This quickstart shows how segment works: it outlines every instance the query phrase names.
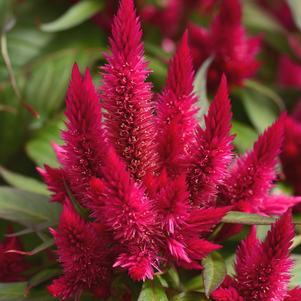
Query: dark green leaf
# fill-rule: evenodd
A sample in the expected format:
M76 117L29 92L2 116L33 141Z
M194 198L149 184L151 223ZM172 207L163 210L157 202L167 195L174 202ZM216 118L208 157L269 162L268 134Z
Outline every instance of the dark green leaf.
M190 278L186 281L183 284L184 290L187 291L194 291L199 292L204 291L204 285L203 276L201 274L191 278Z
M172 301L204 301L209 300L204 296L205 295L200 293L194 292L184 292L177 295L172 298Z
M59 204L53 203L49 203L49 199L45 196L33 193L27 192L17 189L2 186L0 189L0 216L1 218L19 223L31 228L32 226L46 222L48 222L54 225L57 223L61 208Z
M298 27L300 31L301 29L301 10L300 1L298 0L289 0L287 1L291 9L291 11L293 15L295 23Z
M165 274L164 277L168 283L170 288L179 289L180 285L180 280L178 272L175 267L171 267Z
M96 0L85 0L77 3L70 7L67 12L54 21L46 24L41 25L41 30L49 32L55 32L65 30L71 28L80 24L90 18L102 9L103 5L102 1Z
M0 174L6 182L14 187L22 189L25 191L27 191L35 193L44 195L49 196L50 194L45 184L35 179L12 172L0 166Z
M33 276L29 279L27 284L27 288L30 289L60 274L61 271L58 269L47 269L40 271L40 272Z
M154 280L149 280L144 283L138 299L138 301L168 301L168 299L162 286L160 282L157 278L154 278Z
M208 298L209 298L210 294L221 284L224 279L226 275L226 268L225 263L223 258L219 253L215 252L209 254L206 258L202 260L202 264L204 267L203 273L204 283L205 293Z
M26 284L26 282L19 282L15 283L0 283L0 301L18 301L22 300L25 294Z

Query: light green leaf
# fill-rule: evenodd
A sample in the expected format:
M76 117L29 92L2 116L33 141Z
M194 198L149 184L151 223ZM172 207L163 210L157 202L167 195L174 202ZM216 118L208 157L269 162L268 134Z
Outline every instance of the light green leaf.
M0 301L17 301L22 300L25 294L26 284L26 282L18 282L14 283L0 283Z
M275 104L270 101L266 96L259 93L253 90L249 89L244 89L244 91L241 91L243 105L244 105L246 112L251 121L260 134L277 119L277 109L275 108Z
M0 166L0 174L6 182L14 187L22 189L25 191L27 191L35 193L44 195L49 196L50 194L45 184L35 179L12 172Z
M48 32L55 32L65 30L76 26L82 23L90 18L102 9L103 5L102 1L96 0L85 0L77 3L72 6L59 18L52 22L41 25L41 30Z
M40 245L32 250L33 251L29 251L11 250L7 251L7 253L14 253L23 255L32 256L41 252L45 250L54 245L54 239L48 239L48 240L44 242Z
M219 253L215 252L214 252L210 254L206 257L206 258L202 260L202 264L204 267L203 273L204 283L205 293L208 298L209 298L210 294L221 284L224 279L226 275L226 266L223 258Z
M207 73L210 66L213 60L213 57L208 57L203 63L200 67L195 76L195 78L193 83L194 89L194 93L198 99L197 105L199 109L198 114L198 119L203 123L204 116L207 112L209 107L209 102L207 96Z
M173 265L164 275L164 277L168 283L170 288L179 289L180 285L181 285L179 275L177 270Z
M234 142L235 147L237 148L240 153L243 153L248 150L252 148L253 144L256 140L258 136L258 134L250 127L238 121L233 120L232 123L232 133L236 135Z
M222 222L227 223L241 224L250 225L268 225L273 223L277 220L275 218L267 217L256 214L246 213L242 212L230 211L222 218Z
M301 11L300 0L288 0L288 3L291 9L292 15L293 13L294 20L300 31L301 29Z
M28 227L33 227L34 225L41 224L45 222L48 222L53 225L57 223L61 208L59 204L53 203L49 203L49 199L45 196L38 194L23 191L18 189L7 187L2 186L0 189L0 218L19 223Z
M292 256L294 263L294 265L291 273L292 277L290 282L290 286L293 288L297 286L300 286L301 282L301 255L297 254L293 254Z
M154 280L149 280L144 283L138 299L138 301L168 301L168 299L162 286L160 282L157 278L154 278Z

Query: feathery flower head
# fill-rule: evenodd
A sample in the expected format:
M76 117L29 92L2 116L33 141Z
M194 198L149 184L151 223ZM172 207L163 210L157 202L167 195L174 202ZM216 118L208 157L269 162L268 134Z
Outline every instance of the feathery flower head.
M242 85L244 80L254 75L257 70L259 65L256 59L256 54L258 53L260 45L260 37L251 38L247 37L245 30L241 22L242 17L240 0L226 0L222 2L219 13L214 19L209 31L195 25L191 25L190 32L190 40L195 68L199 68L208 57L213 56L214 60L209 68L208 75L208 84L210 89L216 87L223 73L226 75L231 85Z
M272 226L265 240L261 243L256 237L256 229L252 228L249 235L241 244L236 253L236 259L235 268L236 274L234 278L226 281L222 286L215 291L212 295L215 301L281 301L294 300L294 298L300 296L300 289L296 289L289 292L288 285L290 278L290 272L293 262L289 256L289 252L294 236L294 226L293 228L291 213L287 212Z
M59 297L63 300L73 297L79 297L84 290L91 291L96 297L105 297L109 294L111 278L111 261L108 246L107 236L104 232L104 228L100 227L96 224L86 222L74 210L69 200L66 200L64 206L59 225L58 230L51 230L58 248L59 261L63 267L63 275L59 278L54 280L52 284L47 288L55 297Z

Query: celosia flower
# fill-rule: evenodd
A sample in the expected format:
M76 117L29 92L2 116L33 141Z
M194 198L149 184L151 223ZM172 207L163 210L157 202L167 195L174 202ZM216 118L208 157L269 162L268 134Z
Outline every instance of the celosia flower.
M11 236L13 237L6 237L0 244L0 282L12 282L25 280L25 277L21 274L28 268L28 264L26 262L23 255L13 252L8 254L7 251L14 250L21 250L22 248L21 243L17 237ZM11 235L12 227L8 227L7 233Z
M246 239L242 242L236 254L236 259L235 268L236 274L234 278L227 278L223 285L212 294L215 301L286 301L298 300L301 296L301 289L297 288L289 292L288 285L290 278L290 270L293 263L289 255L289 249L292 243L294 236L294 229L290 213L285 213L271 228L264 242L260 242L256 237L256 231L254 227Z
M153 119L153 110L151 104L152 93L151 92L151 84L145 81L149 73L143 54L143 45L141 41L142 34L139 21L136 16L132 1L121 1L120 7L112 25L112 38L110 39L111 49L111 55L106 55L108 63L103 69L103 84L101 88L103 105L107 112L105 116L106 120L105 124L109 140L123 160L126 162L131 173L136 179L140 179L148 173L152 173L156 168L155 137L155 131Z
M294 88L300 90L301 88L301 65L293 61L287 56L282 56L279 61L278 72L278 81L283 87Z
M226 75L231 85L242 85L244 80L254 75L258 67L258 63L255 57L259 50L260 42L260 37L251 38L247 37L246 33L241 21L242 18L241 5L238 0L224 0L221 5L220 11L213 21L211 27L208 31L204 28L193 25L190 28L190 40L195 68L199 68L204 61L211 56L214 58L208 72L208 84L210 88L216 87L223 73Z
M208 234L219 222L230 206L238 210L270 214L281 213L298 200L292 198L290 203L282 196L271 198L269 191L275 178L275 165L282 138L283 117L262 135L252 151L241 158L230 168L232 158L231 113L227 90L227 84L224 78L205 118L205 129L197 128L195 116L195 97L192 92L193 73L185 34L170 65L166 86L161 94L155 111L151 102L151 85L145 81L149 71L143 56L140 25L136 16L132 0L122 0L117 15L114 20L111 43L111 54L106 56L108 63L103 69L103 84L101 88L101 101L106 111L102 122L100 104L89 73L82 77L75 66L66 100L67 129L63 132L64 146L55 148L61 167L57 169L47 168L41 173L53 194L53 200L64 202L64 209L57 232L53 230L58 250L58 255L64 271L63 275L49 287L52 294L63 299L72 296L78 297L84 289L99 296L105 293L102 284L109 286L111 268L127 270L133 280L143 280L153 277L154 273L162 268L168 268L170 262L186 268L201 268L199 261L206 255L220 246L208 240ZM73 203L79 202L89 213L89 219L85 220L72 209L66 196L72 198Z
M197 110L195 106L196 98L193 92L193 73L190 52L188 46L188 37L186 31L179 45L176 53L169 65L166 85L162 93L159 98L157 108L157 120L156 124L158 133L158 150L161 169L165 168L170 175L178 174L183 169L183 165L188 165L186 161L190 154L192 146L194 142L194 134L196 126L195 114Z
M59 226L57 231L52 229L51 231L55 239L55 242L58 247L58 252L59 260L63 267L63 275L59 278L54 280L52 284L47 288L55 297L59 297L63 300L67 299L71 297L79 298L81 294L84 290L89 290L96 296L102 298L108 296L110 292L111 274L111 257L108 246L109 242L105 230L100 224L94 223L89 223L83 220L74 210L68 200L66 200L60 220Z

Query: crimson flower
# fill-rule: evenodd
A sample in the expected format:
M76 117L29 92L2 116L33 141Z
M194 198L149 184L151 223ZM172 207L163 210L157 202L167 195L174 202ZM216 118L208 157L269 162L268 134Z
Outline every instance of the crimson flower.
M230 208L238 210L271 214L280 214L299 200L282 196L270 196L269 192L275 179L275 166L282 139L284 116L260 137L253 150L233 163L231 124L231 107L228 95L226 77L222 79L220 86L205 118L205 128L200 128L196 118L196 98L193 94L193 68L185 33L170 64L165 87L158 97L153 97L150 84L146 80L150 71L143 55L142 33L132 0L122 0L117 14L114 19L110 41L111 52L105 55L108 63L101 69L102 81L99 96L96 92L88 70L83 77L75 64L66 98L66 129L62 134L64 145L54 147L61 166L56 169L47 166L40 171L53 195L52 199L62 203L64 208L57 231L52 229L58 249L58 256L63 268L63 275L50 286L50 292L55 296L65 299L71 296L78 297L85 289L97 296L104 296L109 293L103 286L109 287L112 270L126 270L132 279L138 281L152 278L155 272L167 268L172 264L186 268L201 269L200 260L221 246L209 241L209 235ZM86 219L73 210L70 199L77 209L89 215Z
M208 72L208 84L211 89L217 86L223 73L225 74L231 85L242 85L244 80L254 75L259 65L256 56L259 50L261 38L259 37L248 38L242 23L242 18L241 5L239 0L224 0L221 5L219 13L214 19L209 30L195 25L190 25L190 42L192 50L192 54L195 68L199 68L204 61L211 56L214 58Z
M287 212L271 227L264 242L260 242L256 237L256 229L252 228L249 235L241 244L236 253L236 259L235 268L236 274L233 278L228 276L220 288L219 288L212 294L214 301L292 301L301 299L301 288L296 288L289 291L288 286L290 278L290 270L293 264L292 260L289 256L289 252L294 236L294 228L292 222L291 213Z
M28 264L26 262L23 255L14 252L12 253L7 253L7 251L12 250L21 250L22 248L21 243L17 237L6 237L0 244L0 282L10 282L21 281L26 278L21 274L28 268ZM12 227L8 227L7 233L10 234L12 231Z

